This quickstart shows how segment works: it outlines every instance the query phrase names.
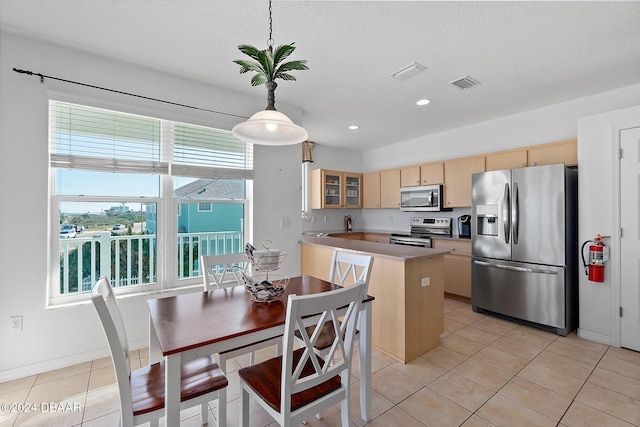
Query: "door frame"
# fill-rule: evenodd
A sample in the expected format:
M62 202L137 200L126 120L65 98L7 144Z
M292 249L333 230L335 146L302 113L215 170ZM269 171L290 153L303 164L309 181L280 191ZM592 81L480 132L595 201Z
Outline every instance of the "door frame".
M611 130L614 143L612 145L614 150L614 163L613 167L614 175L614 227L615 233L611 238L612 248L621 249L621 238L620 234L621 224L621 160L619 155L621 148L621 133L625 130L640 127L640 120L634 120L626 122L620 123L612 126ZM622 330L621 326L622 320L618 313L622 304L621 298L622 256L620 252L619 256L612 255L609 262L610 269L611 287L611 298L612 306L610 311L612 318L611 345L620 347L622 340Z

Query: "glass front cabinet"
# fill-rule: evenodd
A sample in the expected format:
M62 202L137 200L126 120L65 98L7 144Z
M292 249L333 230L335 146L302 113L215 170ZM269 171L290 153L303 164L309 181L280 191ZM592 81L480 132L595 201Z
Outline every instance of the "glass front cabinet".
M311 170L311 209L338 208L362 208L362 174L347 172L335 171L320 169Z

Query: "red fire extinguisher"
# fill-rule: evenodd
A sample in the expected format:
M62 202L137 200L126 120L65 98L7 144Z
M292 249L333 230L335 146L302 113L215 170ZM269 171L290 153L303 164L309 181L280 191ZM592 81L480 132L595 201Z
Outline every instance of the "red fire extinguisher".
M608 249L603 243L602 239L609 236L601 236L599 233L594 240L589 240L583 243L581 250L582 259L585 271L589 281L598 282L604 282L605 261L608 261ZM589 247L589 261L587 265L584 255L584 248L588 243L592 243Z

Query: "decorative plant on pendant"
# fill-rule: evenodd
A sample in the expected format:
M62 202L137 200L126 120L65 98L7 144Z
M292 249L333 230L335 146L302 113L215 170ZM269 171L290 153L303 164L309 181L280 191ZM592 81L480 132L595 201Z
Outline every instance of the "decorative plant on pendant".
M286 62L282 62L295 51L294 43L282 45L278 46L274 51L273 46L273 41L270 37L268 49L260 50L253 46L245 44L238 46L240 51L256 61L242 60L234 60L233 62L241 66L240 73L253 72L257 73L251 78L251 86L257 86L263 84L267 87L268 93L266 110L275 110L275 97L274 92L277 86L276 79L291 80L295 81L297 79L289 72L300 70L308 70L305 60L297 60Z

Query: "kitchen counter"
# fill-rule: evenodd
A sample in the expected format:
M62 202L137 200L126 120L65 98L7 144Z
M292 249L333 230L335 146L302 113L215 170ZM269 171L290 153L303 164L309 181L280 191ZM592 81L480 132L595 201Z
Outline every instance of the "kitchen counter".
M438 255L442 255L449 252L449 250L438 249L418 247L360 240L342 238L338 237L305 237L301 241L306 244L332 247L360 253L402 261L414 260L415 259L426 258Z
M410 234L409 230L393 231L367 230L363 230L355 230L351 232L341 231L308 231L302 233L302 237L341 237L349 235L368 234L372 234L384 236L389 236L392 234ZM467 241L471 241L471 237L460 237L457 235L432 235L431 237L435 239L445 239Z
M373 256L374 260L370 276L368 293L374 297L372 315L372 343L377 349L403 363L407 363L438 346L440 342L440 336L444 331L444 293L443 288L444 278L443 255L450 253L450 248L437 249L399 245L350 238L330 237L303 237L301 243L301 273L328 280L333 251L342 251ZM350 282L344 284L349 285L353 283L353 278L349 277Z

